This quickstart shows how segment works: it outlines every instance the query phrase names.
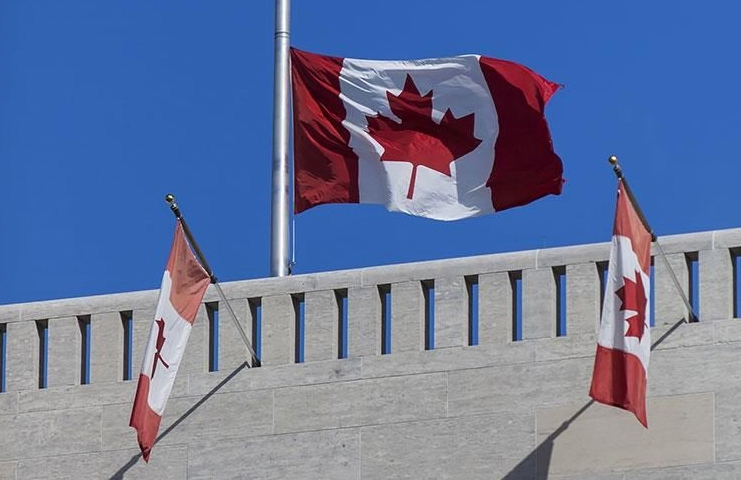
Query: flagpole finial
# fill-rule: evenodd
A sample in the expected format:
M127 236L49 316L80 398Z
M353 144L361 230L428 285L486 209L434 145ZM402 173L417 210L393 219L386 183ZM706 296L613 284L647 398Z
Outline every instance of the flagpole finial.
M181 214L179 210L179 208L176 202L175 201L175 196L169 193L165 195L165 202L169 204L170 208L176 217L176 218L180 219L181 218Z
M614 166L618 164L618 157L614 155L612 155L608 157L608 161L610 164Z

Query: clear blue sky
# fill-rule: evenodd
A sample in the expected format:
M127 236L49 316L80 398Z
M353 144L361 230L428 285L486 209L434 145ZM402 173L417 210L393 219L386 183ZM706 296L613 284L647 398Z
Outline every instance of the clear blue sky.
M272 1L7 1L0 2L0 304L158 288L172 237L174 218L163 201L164 193L173 192L215 272L222 281L269 276L269 242L274 14ZM291 41L298 48L337 56L379 59L408 59L476 53L520 62L566 87L555 95L546 110L556 151L562 157L567 181L562 194L493 215L454 222L438 222L385 211L381 206L335 205L318 207L296 217L296 274L604 241L610 239L615 197L615 178L605 159L616 153L649 220L658 235L741 227L739 142L741 6L729 1L514 2L377 0L373 2L294 0L292 7Z

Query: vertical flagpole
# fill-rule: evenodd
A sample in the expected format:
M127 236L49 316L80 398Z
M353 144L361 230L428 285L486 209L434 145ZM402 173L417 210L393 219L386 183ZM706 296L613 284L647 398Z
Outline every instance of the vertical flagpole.
M289 0L275 0L274 83L273 140L271 214L271 253L270 266L271 276L283 277L290 274L289 235L290 224L289 167L289 89L290 85L289 56L289 31L290 9Z
M668 271L675 287L677 291L684 303L690 318L685 322L697 322L698 318L678 280L659 241L657 236L651 228L637 202L625 178L619 165L617 156L613 155L608 158L608 162L613 165L613 169L618 179L623 181L624 187L630 201L644 226L651 236L652 240L656 246L660 257Z

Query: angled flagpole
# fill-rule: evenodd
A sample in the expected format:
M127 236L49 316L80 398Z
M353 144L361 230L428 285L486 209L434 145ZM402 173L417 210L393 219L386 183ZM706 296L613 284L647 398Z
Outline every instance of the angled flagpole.
M259 360L238 318L231 305L220 286L216 277L199 247L177 205L174 195L168 193L164 199L169 205L172 212L183 227L183 231L189 243L192 247L199 261L210 278L210 282L214 285L222 301L226 306L235 325L236 326L251 357L252 364L247 366L253 367L259 365Z
M273 136L271 215L271 249L270 268L271 276L283 277L290 274L290 266L289 247L290 239L289 152L289 130L290 126L289 109L290 68L289 70L290 40L289 26L290 20L290 7L289 0L275 0L274 87Z
M660 257L666 266L674 285L685 305L690 317L689 320L685 319L686 323L697 322L698 318L685 293L681 286L675 273L669 262L667 257L656 235L650 226L631 190L619 164L617 156L613 155L608 158L608 162L613 165L613 169L618 179L623 181L624 187L630 201L644 226L651 236L652 240L656 246Z

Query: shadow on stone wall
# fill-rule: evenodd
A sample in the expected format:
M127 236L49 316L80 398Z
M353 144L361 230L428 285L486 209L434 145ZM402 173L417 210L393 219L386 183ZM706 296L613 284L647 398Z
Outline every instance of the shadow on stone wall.
M154 445L156 445L166 436L218 391L240 372L245 368L249 366L247 362L244 362L234 370L195 404L182 415L171 425L156 438ZM143 455L140 453L135 455L110 478L116 480L123 479L126 472L136 464Z
M537 478L547 478L555 439L559 437L570 425L590 407L596 402L592 398L571 417L565 421L526 457L521 461L509 472L502 478L505 480L521 480ZM655 349L667 338L683 324L688 322L682 318L676 323L651 345L651 352Z

